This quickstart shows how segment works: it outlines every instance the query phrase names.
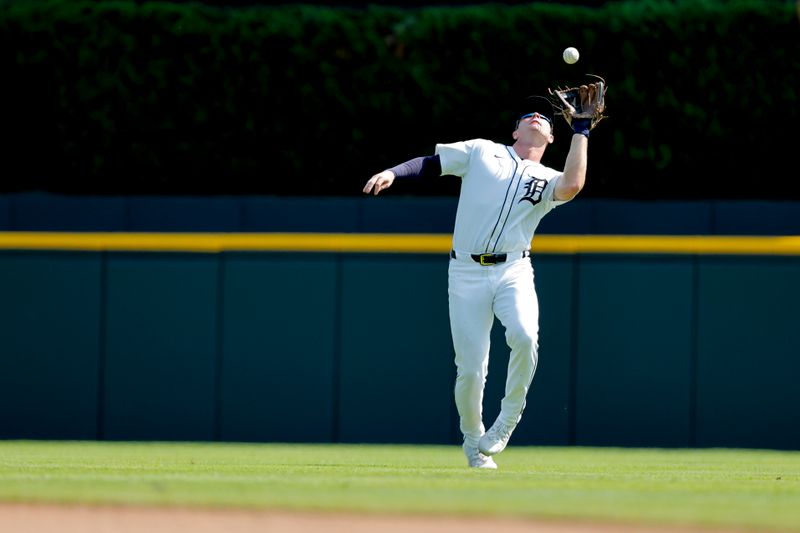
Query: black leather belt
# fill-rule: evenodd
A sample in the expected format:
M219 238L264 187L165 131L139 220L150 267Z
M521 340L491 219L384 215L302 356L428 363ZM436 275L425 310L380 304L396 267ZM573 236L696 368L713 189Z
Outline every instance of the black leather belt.
M476 262L484 266L489 266L508 261L509 254L513 258L519 257L522 258L530 257L530 251L526 251L510 254L505 253L495 254L491 253L477 254L471 254L470 257ZM456 252L451 249L451 258L456 259Z

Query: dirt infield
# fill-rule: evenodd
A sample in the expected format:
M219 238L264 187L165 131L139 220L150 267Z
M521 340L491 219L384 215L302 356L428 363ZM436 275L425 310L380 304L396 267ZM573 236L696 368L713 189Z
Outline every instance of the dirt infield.
M308 532L343 533L429 533L462 533L466 531L499 531L509 533L724 533L719 529L631 525L496 518L475 518L363 515L331 513L307 513L295 512L106 506L68 506L36 504L0 504L0 531L19 533L194 533Z

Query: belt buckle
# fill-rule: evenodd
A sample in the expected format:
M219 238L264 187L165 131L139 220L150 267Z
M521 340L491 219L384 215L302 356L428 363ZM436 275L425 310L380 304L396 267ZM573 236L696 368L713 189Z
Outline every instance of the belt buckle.
M479 258L480 260L480 265L485 266L491 266L496 264L496 261L489 262L485 262L487 258L492 258L493 260L494 254L488 253L484 253L486 254L480 254Z

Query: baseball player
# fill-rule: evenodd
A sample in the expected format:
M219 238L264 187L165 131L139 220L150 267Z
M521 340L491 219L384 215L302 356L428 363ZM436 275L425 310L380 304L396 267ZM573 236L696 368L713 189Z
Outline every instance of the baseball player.
M521 417L538 359L538 304L530 255L531 240L541 219L554 208L576 196L585 184L588 140L591 125L588 120L573 120L571 125L574 131L563 171L553 170L540 162L547 147L554 141L552 113L540 108L537 112L526 113L518 118L512 136L515 143L507 145L481 139L436 145L434 156L416 158L374 175L363 188L364 193L378 194L390 186L396 178L425 176L454 175L461 177L461 187L455 223L448 275L449 311L457 372L455 396L463 439L463 450L471 468L497 469L492 456L504 450ZM510 353L506 385L500 413L487 432L482 419L482 404L489 357L490 332L495 315L502 323Z

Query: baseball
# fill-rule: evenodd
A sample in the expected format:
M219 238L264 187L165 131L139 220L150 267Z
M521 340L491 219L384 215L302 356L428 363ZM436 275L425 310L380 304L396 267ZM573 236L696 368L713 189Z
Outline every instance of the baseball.
M573 64L577 62L579 58L579 54L578 50L574 47L567 47L563 52L563 60L568 64Z

